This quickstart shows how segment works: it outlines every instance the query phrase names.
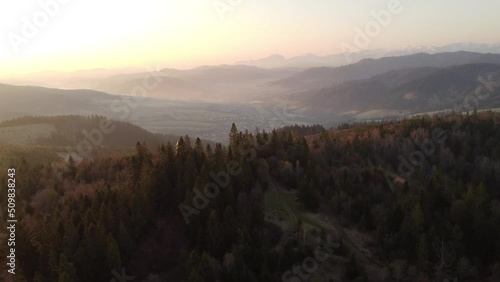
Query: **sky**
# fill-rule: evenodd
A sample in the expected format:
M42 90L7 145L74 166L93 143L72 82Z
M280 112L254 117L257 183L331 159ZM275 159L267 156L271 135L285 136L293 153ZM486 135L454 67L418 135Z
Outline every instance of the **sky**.
M202 65L214 65L259 58L278 53L287 57L309 53L324 55L342 52L342 43L361 49L395 49L410 46L440 46L456 42L500 43L500 16L500 0L440 0L368 0L364 1L342 0L131 0L1 0L0 5L0 76L29 73L47 70L66 71L100 68L153 67L190 68ZM363 30L376 20L374 14L387 15L391 18L378 24L379 30L373 29L367 44L357 46L355 39L356 29Z

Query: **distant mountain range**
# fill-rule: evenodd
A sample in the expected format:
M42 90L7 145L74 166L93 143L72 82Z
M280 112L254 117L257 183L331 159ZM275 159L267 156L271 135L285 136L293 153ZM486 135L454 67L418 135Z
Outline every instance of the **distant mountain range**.
M486 54L461 51L453 52L432 54L420 53L411 55L395 57L386 57L378 59L364 59L357 63L340 67L325 67L311 68L298 73L284 79L271 82L271 85L283 87L292 90L302 90L320 88L333 86L346 81L353 80L366 79L372 76L395 70L423 67L447 67L455 65L483 63L491 63L500 64L500 54Z
M61 76L57 83L77 86L94 90L66 90L27 86L14 86L0 83L0 119L10 118L23 115L60 115L75 114L84 115L97 114L116 119L124 115L132 122L154 132L173 133L184 132L191 128L190 132L214 139L227 133L225 129L229 120L237 120L248 125L248 129L265 128L270 122L291 123L318 122L322 120L367 119L390 115L401 115L449 109L473 93L480 83L477 78L487 78L493 86L500 86L500 54L459 51L430 54L425 53L369 59L363 59L356 63L344 66L303 68L298 67L266 68L244 65L205 66L188 70L162 69L155 73L156 79L151 77L151 73L129 71L108 76L109 72L104 70L77 72ZM144 86L145 80L154 84L146 89L147 99L138 106L133 105L134 90ZM487 99L480 101L479 108L489 108L500 107L498 92L496 88ZM493 50L494 46L473 44L468 47L484 50ZM283 57L277 55L267 58L268 63L282 61ZM317 57L311 54L294 60L310 60ZM463 45L449 45L449 49L463 47Z
M430 54L461 51L481 53L489 53L500 54L500 44L483 44L469 42L457 43L438 47L428 46L409 46L405 48L392 50L386 49L371 49L345 54L341 53L323 56L319 56L314 54L308 54L286 58L278 53L261 59L244 61L240 61L235 64L255 66L265 68L269 68L298 67L303 68L320 67L324 66L333 67L341 66L351 64L367 58L376 59L384 57L402 56L420 53L426 53Z
M331 87L327 87L319 90L309 90L291 95L290 99L295 102L301 107L305 107L314 112L326 112L347 117L353 117L359 119L368 119L386 116L410 114L451 109L462 111L468 110L500 107L500 64L466 64L442 68L434 67L424 67L394 70L365 79L347 81Z

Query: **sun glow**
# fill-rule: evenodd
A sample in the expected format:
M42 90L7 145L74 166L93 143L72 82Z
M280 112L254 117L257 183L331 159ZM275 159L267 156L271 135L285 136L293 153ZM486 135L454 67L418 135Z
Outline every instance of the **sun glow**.
M436 45L463 41L461 29L482 29L481 38L473 38L479 42L496 43L494 33L500 26L494 11L500 10L500 3L482 0L471 3L464 1L442 25L438 24L443 13L450 13L450 7L458 7L455 3L448 0L437 3L430 1L384 0L365 2L319 0L312 3L296 0L263 1L259 0L170 0L162 1L154 0L134 1L112 0L105 1L91 0L82 1L70 0L40 0L36 1L3 1L0 5L0 72L2 76L46 70L66 71L93 68L149 67L159 65L164 67L187 68L205 64L221 64L267 56L276 53L288 56L310 53L321 55L340 53L340 43L352 41L355 27L362 27L372 19L371 12L383 9L391 1L400 1L405 9L365 48L398 48L404 45ZM435 33L418 32L422 27ZM426 14L426 21L422 20L421 14ZM461 28L449 28L461 24Z

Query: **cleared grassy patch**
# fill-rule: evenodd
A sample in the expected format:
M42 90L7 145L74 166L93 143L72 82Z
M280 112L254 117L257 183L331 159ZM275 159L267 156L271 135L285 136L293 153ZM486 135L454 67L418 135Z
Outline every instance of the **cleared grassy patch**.
M0 144L34 144L40 138L46 138L51 136L56 130L55 126L51 124L27 124L29 125L12 126L4 127L0 127Z
M283 204L286 204L293 211L297 213L300 210L296 201L296 195L292 193L288 193L281 191L278 190L277 193L270 189L265 193L266 201L266 210L275 210L284 209Z
M291 216L288 212L292 212L297 222L300 220L304 224L320 229L323 228L321 224L315 221L306 215L308 212L302 209L297 201L297 197L295 193L286 192L281 190L273 191L273 189L269 189L265 194L265 208L266 212L273 212L277 220L285 220L289 221L292 220Z

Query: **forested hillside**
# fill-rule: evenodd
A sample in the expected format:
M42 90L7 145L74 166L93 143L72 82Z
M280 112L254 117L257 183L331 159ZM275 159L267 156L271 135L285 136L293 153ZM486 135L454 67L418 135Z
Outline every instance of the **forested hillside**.
M400 262L393 266L394 275L401 278L410 275L423 281L441 281L459 276L459 281L488 281L487 276L493 281L500 279L500 245L498 241L500 233L500 127L498 114L487 112L479 114L475 112L470 114L419 117L398 122L368 123L342 126L337 130L308 138L311 147L311 163L314 167L315 197L304 199L340 220L343 226L353 226L374 238L371 250L382 263Z
M115 273L126 273L138 281L147 277L152 281L339 281L453 281L498 281L500 277L500 126L492 112L475 113L417 117L406 120L344 125L335 130L325 130L319 126L308 128L296 126L265 132L239 132L233 123L227 145L203 146L200 139L180 138L176 144L165 143L152 150L145 144L137 143L134 156L98 157L92 160L47 163L34 165L22 160L11 164L16 170L18 230L16 244L19 266L15 281L110 281ZM329 251L328 258L314 266L318 245ZM2 185L0 196L1 202L6 203L6 188ZM1 244L1 256L7 256L6 244ZM7 175L0 175L3 184Z
M47 130L37 138L31 138L30 143L39 145L58 146L66 146L77 145L80 141L94 138L97 140L101 139L99 146L116 147L121 147L134 146L138 142L146 142L150 145L156 145L170 141L174 142L179 136L169 135L153 134L138 126L124 121L111 120L103 116L94 115L90 116L68 115L60 116L25 116L0 122L0 129L10 129L11 132L15 132L17 128L25 126L48 125L49 130ZM32 127L27 134L34 132ZM2 132L6 135L10 131Z

